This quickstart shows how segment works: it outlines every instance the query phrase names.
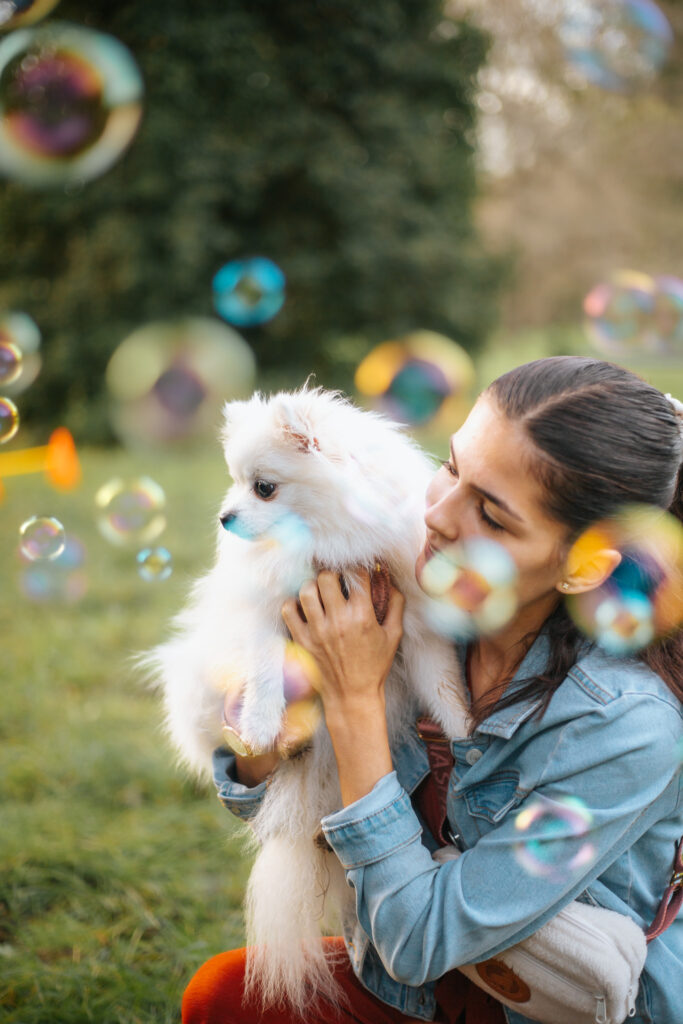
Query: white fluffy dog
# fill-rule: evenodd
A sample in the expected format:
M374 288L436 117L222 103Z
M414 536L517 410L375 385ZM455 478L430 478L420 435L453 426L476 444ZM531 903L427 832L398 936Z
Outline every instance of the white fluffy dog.
M451 737L465 735L466 708L453 646L427 626L427 599L415 581L414 564L425 537L423 496L434 469L428 459L398 426L373 413L362 411L336 393L306 389L227 404L223 437L225 456L234 482L223 501L215 567L195 585L191 601L175 622L176 636L152 652L147 660L162 682L168 731L181 757L196 773L210 774L212 751L222 744L222 717L226 691L239 680L241 700L240 734L253 751L271 747L280 731L284 707L282 665L287 633L281 618L281 605L322 567L343 574L349 588L358 584L353 572L382 562L405 597L404 636L386 686L390 735L395 739L419 713L431 714ZM331 979L319 936L354 912L352 896L335 855L314 841L323 816L341 805L332 745L323 723L302 753L282 763L270 780L263 803L251 824L260 849L249 880L246 902L247 939L251 949L247 970L247 984L258 987L266 1004L286 999L301 1012L313 986L330 995Z

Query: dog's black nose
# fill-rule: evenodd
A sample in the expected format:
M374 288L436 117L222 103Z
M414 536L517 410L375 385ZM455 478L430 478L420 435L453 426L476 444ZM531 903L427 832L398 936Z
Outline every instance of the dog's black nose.
M230 525L237 517L235 513L231 512L228 512L220 516L220 521L224 529L229 529Z

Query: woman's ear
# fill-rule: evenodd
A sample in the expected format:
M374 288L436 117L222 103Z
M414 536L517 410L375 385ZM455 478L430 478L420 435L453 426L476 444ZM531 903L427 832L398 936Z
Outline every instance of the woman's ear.
M589 531L578 539L569 551L562 580L556 585L562 594L580 594L596 589L608 579L622 560L621 552L609 544L608 537L602 537L598 531Z

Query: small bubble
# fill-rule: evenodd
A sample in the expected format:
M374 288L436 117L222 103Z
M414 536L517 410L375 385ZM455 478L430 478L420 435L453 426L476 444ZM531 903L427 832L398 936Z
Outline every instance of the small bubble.
M114 478L100 488L95 497L98 527L105 538L117 546L136 546L154 539L162 533L166 526L165 505L165 495L162 488L148 476L129 480Z
M4 443L12 439L18 433L20 419L18 410L15 404L7 397L0 397L0 443Z
M20 376L22 369L22 352L18 345L10 341L4 340L0 336L0 385L5 385L13 382Z
M172 573L172 557L169 551L164 547L157 547L153 548L146 548L137 553L136 559L138 567L138 572L141 578L149 582L160 582L169 578Z
M256 257L248 260L234 260L224 265L215 275L212 282L214 306L219 315L232 324L243 327L259 325L272 319L281 309L285 300L285 277L281 269L272 261L264 257Z
M31 561L46 560L52 560L58 557L64 549L65 543L65 530L60 521L53 517L39 516L34 516L22 524L20 528L20 549L22 554Z
M553 800L542 798L533 799L515 817L515 827L520 837L514 848L514 854L519 864L532 876L545 878L551 881L563 882L595 859L595 849L592 843L582 839L588 832L592 823L592 815L580 799L573 797L566 797Z

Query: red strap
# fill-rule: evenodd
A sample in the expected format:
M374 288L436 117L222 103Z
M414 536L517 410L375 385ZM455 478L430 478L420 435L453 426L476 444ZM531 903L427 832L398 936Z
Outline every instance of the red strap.
M661 901L653 922L645 932L647 942L651 941L668 928L676 917L683 903L683 836L676 845L672 876Z
M418 734L426 745L430 766L430 773L417 789L415 796L415 801L418 809L436 840L443 846L448 845L450 841L445 832L448 784L454 763L449 741L438 724L425 716L418 719L416 723Z

